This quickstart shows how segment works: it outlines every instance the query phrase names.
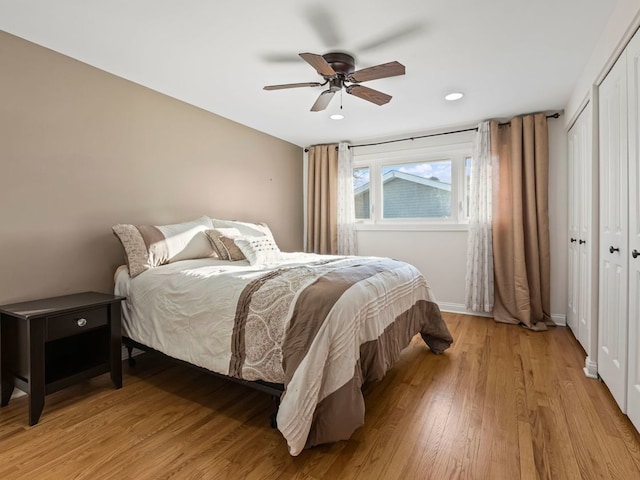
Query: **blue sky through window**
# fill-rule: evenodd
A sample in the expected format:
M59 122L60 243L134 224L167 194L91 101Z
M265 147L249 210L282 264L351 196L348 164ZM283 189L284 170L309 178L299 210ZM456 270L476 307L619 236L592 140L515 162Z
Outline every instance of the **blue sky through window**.
M370 182L370 170L368 166L363 168L356 168L353 170L353 174L354 190Z
M444 183L451 184L451 161L438 161L436 162L427 162L399 165L387 166L383 166L382 171L383 175L391 171L397 171L429 179L436 179Z

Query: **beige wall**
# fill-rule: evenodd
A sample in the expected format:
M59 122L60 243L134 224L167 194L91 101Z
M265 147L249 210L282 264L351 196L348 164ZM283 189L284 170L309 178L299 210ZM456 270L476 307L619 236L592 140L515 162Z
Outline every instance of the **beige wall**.
M16 301L88 290L112 291L114 269L124 261L121 248L110 227L116 223L173 223L201 216L268 222L282 250L302 250L302 152L300 148L132 83L0 31L0 277L0 304Z

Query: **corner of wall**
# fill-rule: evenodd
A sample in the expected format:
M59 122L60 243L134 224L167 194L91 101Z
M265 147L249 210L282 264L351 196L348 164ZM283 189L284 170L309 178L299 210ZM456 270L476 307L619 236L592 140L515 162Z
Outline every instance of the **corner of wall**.
M566 114L565 128L568 129L572 123L590 95L592 86L600 83L604 78L628 42L640 25L640 3L636 0L618 0L609 20L583 70L575 85L565 108Z

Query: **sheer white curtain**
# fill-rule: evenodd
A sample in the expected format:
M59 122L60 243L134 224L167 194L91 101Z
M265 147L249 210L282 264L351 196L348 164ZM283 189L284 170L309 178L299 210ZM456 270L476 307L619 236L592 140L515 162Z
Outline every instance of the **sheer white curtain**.
M474 144L474 150L471 168L470 199L466 281L466 308L473 311L490 313L493 309L494 297L494 282L492 236L492 164L490 130L489 121L479 124Z
M337 209L337 225L338 247L338 254L343 255L357 255L357 242L355 226L355 212L353 182L353 155L347 143L339 143L338 150Z

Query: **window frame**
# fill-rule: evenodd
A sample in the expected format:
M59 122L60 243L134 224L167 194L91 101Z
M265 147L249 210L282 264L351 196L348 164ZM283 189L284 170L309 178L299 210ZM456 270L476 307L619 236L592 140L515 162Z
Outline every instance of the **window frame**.
M389 144L375 148L361 147L364 151L354 150L353 169L368 167L370 179L369 202L369 219L356 219L356 230L398 230L402 231L421 230L466 230L468 226L468 218L466 214L467 184L465 177L466 173L466 160L472 156L472 136L466 135L461 138L458 134L457 138L447 139L443 141L443 137L431 138L409 142L407 146L398 146L401 144ZM431 161L451 161L451 216L446 218L383 218L384 205L383 201L382 168L388 166L430 162Z

